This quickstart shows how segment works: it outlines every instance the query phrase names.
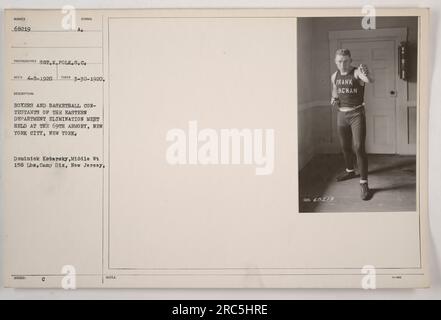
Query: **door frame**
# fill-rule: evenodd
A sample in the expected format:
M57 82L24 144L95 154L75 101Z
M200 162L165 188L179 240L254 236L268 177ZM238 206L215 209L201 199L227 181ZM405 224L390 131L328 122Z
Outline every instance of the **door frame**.
M407 41L407 28L381 28L383 29L359 30L329 31L330 66L330 70L335 69L334 56L337 49L339 41L348 40L358 40L362 39L369 40L391 40L395 42L395 46L397 49L395 53L396 57L396 62L394 67L396 80L396 87L397 93L395 106L396 124L395 134L396 154L415 154L416 150L415 146L408 143L408 87L407 82L399 78L398 71L398 47L402 41ZM333 130L332 137L333 142L338 143L338 138L335 130ZM333 108L333 120L336 116L336 112Z

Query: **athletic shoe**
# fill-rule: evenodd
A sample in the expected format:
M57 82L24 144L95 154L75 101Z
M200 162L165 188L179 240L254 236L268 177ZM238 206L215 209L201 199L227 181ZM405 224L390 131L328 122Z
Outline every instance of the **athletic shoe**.
M345 169L345 171L339 174L336 179L338 181L342 181L354 178L356 176L355 171L347 172Z
M368 183L360 183L361 189L361 199L364 200L368 200L369 198L370 190L368 186Z

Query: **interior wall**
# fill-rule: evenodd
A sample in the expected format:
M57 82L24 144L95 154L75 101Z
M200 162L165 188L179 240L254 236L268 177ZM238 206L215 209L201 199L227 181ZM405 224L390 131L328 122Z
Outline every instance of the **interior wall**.
M312 117L311 112L310 103L313 99L311 83L312 83L314 76L313 60L311 56L313 41L313 19L300 19L298 22L297 34L298 32L298 41L297 58L299 62L297 71L298 77L298 143L299 165L299 169L303 168L306 163L311 159L315 152L314 148L313 133L311 122Z

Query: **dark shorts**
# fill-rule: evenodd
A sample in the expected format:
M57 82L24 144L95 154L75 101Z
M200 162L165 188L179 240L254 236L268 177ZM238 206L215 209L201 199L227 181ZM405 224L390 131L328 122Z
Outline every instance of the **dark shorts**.
M365 126L365 122L366 118L365 113L365 107L361 107L351 111L344 112L342 111L338 111L337 118L337 125L340 126L353 126L358 127Z

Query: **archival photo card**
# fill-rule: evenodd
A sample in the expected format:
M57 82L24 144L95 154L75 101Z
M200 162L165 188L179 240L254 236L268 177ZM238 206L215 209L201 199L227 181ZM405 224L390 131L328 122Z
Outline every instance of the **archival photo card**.
M355 8L351 9L80 9L67 6L60 10L9 9L5 11L3 131L2 150L4 253L3 284L15 288L305 288L412 288L429 286L427 240L428 76L428 9Z

